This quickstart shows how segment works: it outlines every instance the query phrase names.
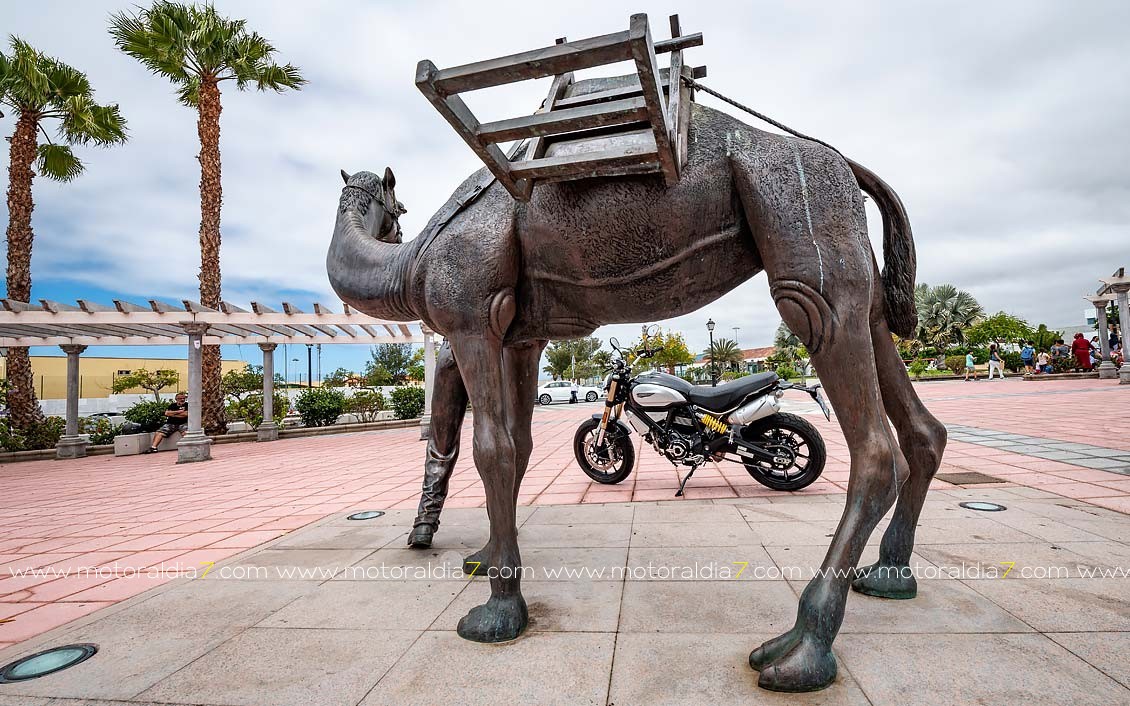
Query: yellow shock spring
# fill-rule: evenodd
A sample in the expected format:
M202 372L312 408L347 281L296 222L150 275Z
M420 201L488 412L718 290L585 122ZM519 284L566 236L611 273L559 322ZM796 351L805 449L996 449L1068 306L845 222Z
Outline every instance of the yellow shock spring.
M725 434L728 430L728 425L708 414L703 414L700 419L704 426L720 434Z

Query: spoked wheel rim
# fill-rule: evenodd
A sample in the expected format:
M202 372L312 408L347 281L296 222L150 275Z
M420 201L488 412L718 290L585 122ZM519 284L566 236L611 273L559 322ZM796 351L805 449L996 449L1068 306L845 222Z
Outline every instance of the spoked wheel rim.
M789 481L806 474L811 464L811 449L808 442L802 435L790 429L774 428L762 433L758 440L765 450L773 452L776 456L773 460L763 459L745 459L747 467L755 467L766 476L783 481Z
M583 447L587 463L596 474L611 477L619 473L624 461L623 451L617 439L610 433L606 433L604 445L604 454L596 446L596 441L599 431L599 427L588 433L585 437Z

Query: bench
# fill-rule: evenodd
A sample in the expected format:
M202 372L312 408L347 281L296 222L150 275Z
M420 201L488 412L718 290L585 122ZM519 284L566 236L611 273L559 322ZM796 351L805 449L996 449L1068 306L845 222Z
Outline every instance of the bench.
M142 433L117 435L114 439L114 456L138 455L150 446L154 432L146 432ZM182 434L178 431L165 438L158 447L159 451L168 451L175 450Z

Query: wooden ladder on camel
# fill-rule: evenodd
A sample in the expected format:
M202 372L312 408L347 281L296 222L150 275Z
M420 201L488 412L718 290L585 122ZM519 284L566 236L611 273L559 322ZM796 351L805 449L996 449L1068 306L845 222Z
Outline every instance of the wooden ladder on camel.
M426 58L417 65L416 86L480 158L498 181L519 201L529 201L536 183L611 176L660 173L668 186L676 183L687 156L687 135L693 91L678 77L701 78L706 75L705 67L685 67L682 50L703 44L702 33L682 35L677 14L670 17L672 38L653 43L646 14L634 14L628 30L571 42L561 39L549 47L441 70ZM542 107L532 115L484 123L479 121L458 94L465 92L553 75L554 79ZM608 79L616 87L590 92L575 90L574 71L633 60L636 74ZM526 149L511 161L498 144L527 139ZM659 69L656 56L670 52L670 67Z

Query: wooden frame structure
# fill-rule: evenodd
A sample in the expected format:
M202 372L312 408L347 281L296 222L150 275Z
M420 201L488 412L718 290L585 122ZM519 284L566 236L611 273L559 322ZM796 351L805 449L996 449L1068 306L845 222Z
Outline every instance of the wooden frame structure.
M480 158L502 185L519 201L529 201L535 182L660 172L668 186L675 184L686 158L686 138L692 94L678 77L705 77L705 67L691 68L684 66L682 50L703 44L702 33L682 35L677 15L670 16L672 39L653 42L646 14L634 14L628 30L572 42L560 38L554 46L441 70L425 59L417 65L416 86ZM482 124L459 96L463 92L548 76L555 77L543 106L532 115ZM623 87L571 95L574 71L625 61L634 61L637 75ZM529 140L523 157L512 162L497 144L518 140ZM671 53L670 67L660 70L656 55Z

